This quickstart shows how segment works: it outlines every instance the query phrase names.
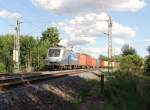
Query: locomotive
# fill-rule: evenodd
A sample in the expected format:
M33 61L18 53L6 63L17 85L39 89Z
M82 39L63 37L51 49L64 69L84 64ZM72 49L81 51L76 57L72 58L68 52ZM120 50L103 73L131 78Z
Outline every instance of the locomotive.
M88 68L92 68L96 67L96 59L91 57L92 56L82 53L77 53L71 50L72 49L68 49L65 47L60 46L62 47L57 47L49 48L48 51L46 61L46 65L50 67L49 68L65 69L77 69Z

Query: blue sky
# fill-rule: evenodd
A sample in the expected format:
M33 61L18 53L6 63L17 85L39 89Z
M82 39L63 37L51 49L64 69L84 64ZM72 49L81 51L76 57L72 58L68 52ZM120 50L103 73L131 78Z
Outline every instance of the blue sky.
M124 43L127 43L134 47L141 56L144 56L148 54L146 49L150 44L150 21L149 23L150 17L150 1L148 0L143 1L137 0L107 0L98 4L96 0L82 0L84 1L79 0L73 1L75 0L0 0L0 34L15 33L14 28L16 21L16 16L21 16L20 20L22 21L21 28L21 34L30 34L34 36L41 36L41 32L43 32L47 27L52 26L57 26L60 30L60 35L62 40L61 43L63 45L70 46L74 46L78 50L90 53L94 56L95 55L102 54L106 55L107 51L107 37L102 33L107 31L107 24L98 19L107 19L108 15L112 17L114 23L113 24L114 28L113 29L113 47L115 48L114 54L119 54L121 47Z

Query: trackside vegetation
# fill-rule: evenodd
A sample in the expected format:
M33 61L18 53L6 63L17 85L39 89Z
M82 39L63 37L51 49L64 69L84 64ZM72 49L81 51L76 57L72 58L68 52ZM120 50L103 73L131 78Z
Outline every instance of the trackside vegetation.
M147 50L149 53L149 55L145 57L145 71L146 75L150 75L150 45Z
M112 75L114 77L109 77L105 76L106 80L105 85L104 92L101 92L100 87L100 82L95 80L96 81L88 81L89 85L90 85L89 88L86 88L86 94L83 94L83 93L79 95L78 99L74 99L76 100L75 102L77 109L86 108L86 110L148 110L150 106L150 78L149 78L142 76L134 75L129 73L117 71L118 72L113 72Z
M126 45L122 47L122 55L119 56L120 66L117 71L110 73L105 72L104 74L105 78L104 88L103 92L101 87L100 80L88 81L89 88L86 88L86 95L82 93L82 94L79 95L79 99L76 99L75 103L77 108L77 109L81 110L86 107L86 110L149 110L150 106L150 77L147 75L150 75L150 68L149 63L150 55L148 56L144 59L142 58L137 54L135 49L130 46ZM150 46L148 49L149 53L150 51Z
M42 33L42 37L41 37L38 39L32 36L28 35L21 35L20 38L20 67L21 71L25 71L29 72L35 70L39 70L43 68L44 66L44 61L47 54L47 51L49 47L56 46L59 42L59 33L57 29L58 28L53 27L49 27ZM14 66L13 68L14 63L13 58L14 38L15 35L12 35L9 34L5 35L0 35L0 72L5 72L12 73Z

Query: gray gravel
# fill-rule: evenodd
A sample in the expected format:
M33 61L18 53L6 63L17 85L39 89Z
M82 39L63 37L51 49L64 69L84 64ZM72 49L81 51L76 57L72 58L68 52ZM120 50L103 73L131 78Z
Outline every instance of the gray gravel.
M87 85L86 84L87 79L93 79L97 78L94 74L90 73L84 73L76 76L72 76L64 78L57 79L48 81L49 80L45 81L39 83L27 85L23 87L21 87L15 88L5 92L1 91L0 94L0 110L72 110L72 106L71 102L78 94L82 89L86 88Z

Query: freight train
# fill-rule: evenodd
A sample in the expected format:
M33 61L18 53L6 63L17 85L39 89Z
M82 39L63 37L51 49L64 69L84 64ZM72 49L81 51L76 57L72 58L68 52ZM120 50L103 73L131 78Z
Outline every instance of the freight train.
M108 64L109 66L108 61L101 59L99 59L99 67L102 68L108 68ZM112 68L118 68L119 66L119 62L113 61L112 64Z
M77 53L71 50L72 49L68 49L65 47L60 46L62 47L49 48L48 51L46 60L46 64L49 68L54 69L52 68L61 69L78 69L93 68L97 68L95 67L99 68L101 68L99 67L104 68L108 67L108 64L106 64L106 61L97 59L90 56L90 55L83 53Z

